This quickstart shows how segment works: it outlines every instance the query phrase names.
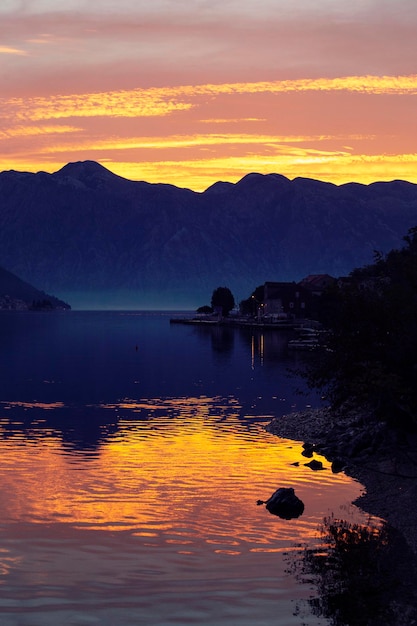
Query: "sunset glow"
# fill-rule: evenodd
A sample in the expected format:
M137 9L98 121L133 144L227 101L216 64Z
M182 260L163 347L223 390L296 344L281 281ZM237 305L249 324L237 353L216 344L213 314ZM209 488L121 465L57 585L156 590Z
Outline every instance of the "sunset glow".
M102 411L122 413L125 417L118 423L118 433L100 449L100 454L90 460L90 470L94 469L95 481L93 485L81 451L68 451L53 431L38 445L29 445L19 480L20 499L14 498L16 476L12 474L4 479L2 487L3 500L7 503L4 518L40 520L51 522L64 521L82 529L116 531L129 531L156 544L168 542L180 553L192 553L200 543L211 543L213 552L226 552L237 555L249 549L259 552L278 551L275 536L296 540L302 532L305 540L315 537L322 513L335 502L347 501L360 491L343 473L336 475L328 471L315 475L301 463L297 466L292 465L294 459L302 459L300 445L290 440L280 440L269 434L258 423L250 433L240 421L238 404L230 399L226 406L219 398L190 397L168 399L128 400L116 405L101 406ZM272 531L270 516L256 506L257 499L274 491L277 484L284 485L294 485L313 519L293 521L289 528L287 522L276 519ZM61 402L54 405L33 404L25 407L49 410L62 408ZM226 505L236 512L233 523L222 519ZM185 532L190 517L194 521L195 533ZM83 469L75 481L74 470L79 463ZM256 514L256 532L248 510Z
M403 179L417 182L416 121L417 76L415 67L417 14L411 0L401 0L377 8L373 0L346 4L338 0L294 3L288 0L252 2L245 0L238 6L227 0L219 6L204 2L148 3L123 0L117 3L104 0L97 12L74 0L59 7L49 1L29 0L23 4L7 2L0 9L0 88L0 170L56 171L68 162L92 159L125 178L175 184L201 191L220 179L235 182L249 172L278 173L291 178L301 176L336 182Z

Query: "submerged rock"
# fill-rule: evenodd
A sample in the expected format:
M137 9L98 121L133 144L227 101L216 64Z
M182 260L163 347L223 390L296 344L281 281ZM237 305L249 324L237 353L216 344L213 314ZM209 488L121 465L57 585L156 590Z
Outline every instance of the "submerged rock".
M267 501L258 500L257 505L265 504L268 511L273 514L283 519L292 519L301 516L304 511L304 503L296 496L293 488L278 488Z

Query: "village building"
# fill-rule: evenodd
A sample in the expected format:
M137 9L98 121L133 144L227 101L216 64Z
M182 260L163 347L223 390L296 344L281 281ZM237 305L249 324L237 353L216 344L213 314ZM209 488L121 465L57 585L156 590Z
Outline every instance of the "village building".
M335 282L334 278L327 274L320 275L310 275L298 283L294 282L273 282L269 281L264 284L264 296L263 301L260 305L263 317L267 316L273 319L285 318L296 319L315 318L317 313L318 298L327 287Z
M337 279L336 279L328 274L311 274L306 277L299 282L299 284L307 289L316 296L320 296L326 288L337 283Z

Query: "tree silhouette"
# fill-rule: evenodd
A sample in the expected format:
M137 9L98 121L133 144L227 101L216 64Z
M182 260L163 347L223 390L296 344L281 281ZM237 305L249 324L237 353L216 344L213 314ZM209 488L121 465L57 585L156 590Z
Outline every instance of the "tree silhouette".
M417 426L417 228L413 228L405 238L406 245L401 250L393 250L384 256L376 252L374 264L354 270L348 279L323 297L325 323L330 330L327 344L329 348L308 365L306 374L311 386L325 390L332 405L337 406L348 400L372 406L376 416L399 426Z
M227 317L232 309L234 308L235 304L234 296L228 287L217 287L213 292L211 300L211 308L216 309L221 308L222 316Z

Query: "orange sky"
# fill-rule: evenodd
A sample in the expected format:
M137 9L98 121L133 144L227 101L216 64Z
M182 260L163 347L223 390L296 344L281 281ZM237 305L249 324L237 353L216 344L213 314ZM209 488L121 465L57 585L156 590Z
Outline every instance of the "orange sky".
M414 0L242 0L152 0L64 0L1 0L0 15L0 170L55 171L70 161L93 159L126 178L171 183L201 191L217 180L236 181L249 172L279 173L291 178L302 176L335 182L404 179L417 182L416 112L417 86L417 6Z

